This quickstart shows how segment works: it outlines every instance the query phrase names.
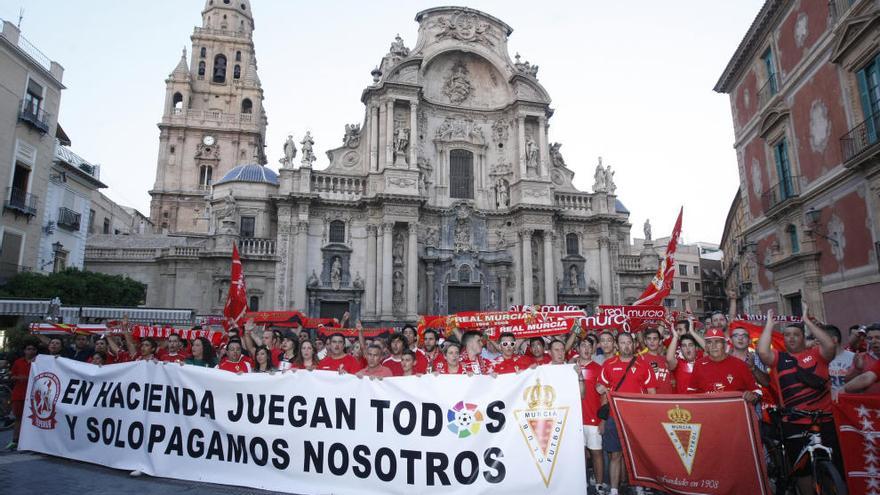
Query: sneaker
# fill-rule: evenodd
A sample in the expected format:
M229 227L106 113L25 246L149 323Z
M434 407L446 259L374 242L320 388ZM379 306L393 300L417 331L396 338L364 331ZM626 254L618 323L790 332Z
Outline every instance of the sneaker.
M17 442L13 441L10 441L6 446L6 450L15 451L17 450Z
M131 477L140 477L143 473L139 470L134 470L129 473Z

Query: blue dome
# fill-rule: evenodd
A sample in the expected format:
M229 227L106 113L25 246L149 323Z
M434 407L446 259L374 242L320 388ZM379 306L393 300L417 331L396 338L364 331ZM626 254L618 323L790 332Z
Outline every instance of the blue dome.
M243 182L266 183L278 186L278 174L270 169L257 164L243 164L235 167L223 176L215 185L231 182Z

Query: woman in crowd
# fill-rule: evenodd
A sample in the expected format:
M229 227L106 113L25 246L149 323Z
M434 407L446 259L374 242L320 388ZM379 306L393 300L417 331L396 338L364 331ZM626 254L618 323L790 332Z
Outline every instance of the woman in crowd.
M283 337L281 341L281 348L282 352L278 357L277 369L281 371L285 371L295 367L298 353L299 340L297 336L292 334L288 334Z
M107 356L106 352L100 351L95 351L89 359L88 362L98 366L102 366L109 363L107 361Z
M313 340L305 340L300 343L299 353L295 360L293 367L295 369L299 369L314 370L318 362L316 346Z
M185 359L183 363L190 365L212 368L217 365L217 360L215 355L214 348L209 340L205 337L200 337L193 340L191 344L191 356Z
M272 365L271 358L271 354L268 348L263 345L259 345L254 352L254 361L255 363L252 372L263 373L274 372L275 369Z

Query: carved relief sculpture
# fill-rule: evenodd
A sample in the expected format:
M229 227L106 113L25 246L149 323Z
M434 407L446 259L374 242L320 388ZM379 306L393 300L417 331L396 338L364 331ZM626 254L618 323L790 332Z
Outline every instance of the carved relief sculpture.
M435 25L440 29L436 36L439 39L451 38L457 40L467 42L481 42L490 45L494 44L490 38L486 36L492 33L491 27L488 23L481 21L476 14L460 11L454 14L450 17L440 17Z
M522 62L520 61L521 57L519 53L516 53L514 66L517 71L521 73L536 77L539 67L538 65L531 65L528 61Z
M331 286L334 290L339 290L341 285L342 279L342 266L340 258L338 256L333 258L333 262L331 266L330 278Z
M319 280L314 270L313 270L311 275L309 277L307 282L307 286L313 288L318 286L319 284Z
M492 128L492 133L493 141L497 143L504 144L507 142L509 135L509 122L505 119L499 119L493 123Z
M389 54L398 57L403 58L409 55L410 50L405 46L402 38L397 34L394 41L392 42L389 50Z
M359 273L360 272L356 272L356 275L352 283L353 287L357 289L363 289L364 287L364 282Z
M345 132L344 136L343 141L344 146L351 148L356 148L359 146L360 134L361 127L360 124L345 124Z
M427 227L425 234L424 241L425 245L431 247L439 247L439 232L438 228L434 227Z
M310 168L316 159L313 150L314 141L309 131L307 131L302 142L301 141L302 149L302 157L301 166L303 167Z
M288 168L293 167L293 161L296 157L297 151L292 135L288 135L288 136L283 146L283 151L284 155L279 161L283 168Z
M460 104L469 98L472 92L473 86L469 78L469 71L462 61L458 61L453 66L450 73L445 80L442 91L447 97L451 103Z
M456 119L452 117L447 117L435 133L436 139L445 141L456 140L462 140L478 144L482 144L486 141L482 130L474 120L468 118L460 119Z
M467 218L458 217L456 220L454 231L454 248L455 252L460 252L469 251L471 248L471 230L470 223Z
M554 167L566 167L565 162L559 150L563 144L557 142L552 144L551 145L549 150L550 158L551 162Z

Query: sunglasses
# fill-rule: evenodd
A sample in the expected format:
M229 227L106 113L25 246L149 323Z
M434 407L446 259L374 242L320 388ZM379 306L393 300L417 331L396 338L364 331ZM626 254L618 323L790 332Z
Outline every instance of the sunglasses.
M504 341L506 342L502 342L499 344L503 347L513 347L515 346L515 342L514 342Z

